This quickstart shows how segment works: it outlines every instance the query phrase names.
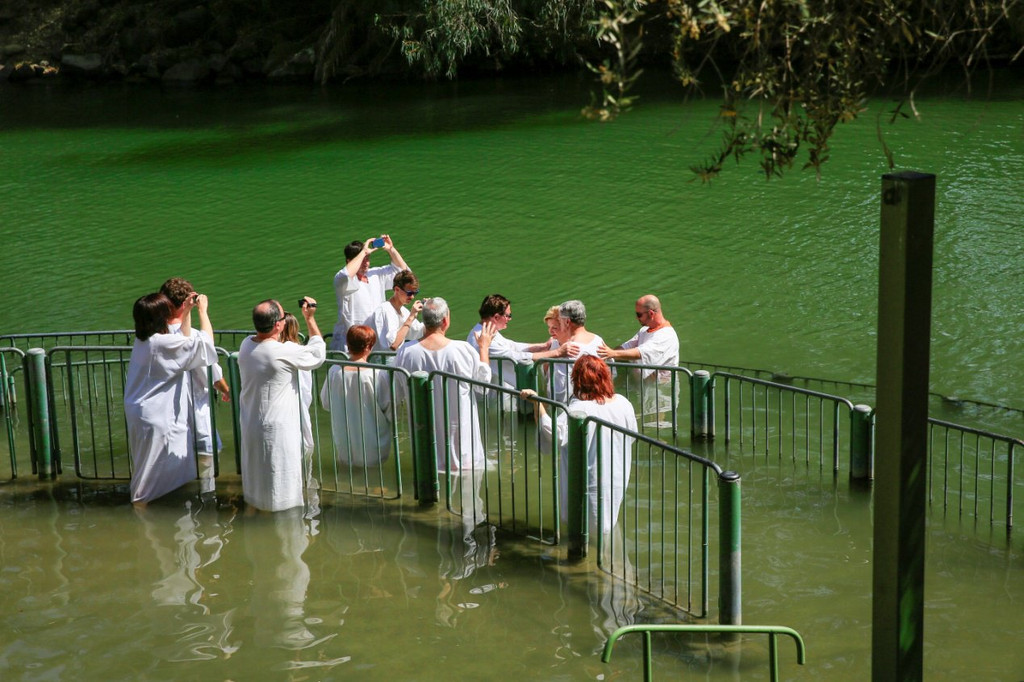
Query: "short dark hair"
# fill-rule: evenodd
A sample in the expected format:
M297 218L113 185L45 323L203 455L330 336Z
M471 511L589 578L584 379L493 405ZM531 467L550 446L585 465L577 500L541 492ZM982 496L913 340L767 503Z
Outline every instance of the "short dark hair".
M356 240L345 246L344 252L346 263L350 261L362 252L364 245L363 241Z
M377 343L377 335L374 329L366 325L355 325L349 329L346 335L347 346L350 353L358 355L363 353L372 348Z
M157 292L143 296L136 300L133 307L133 315L135 326L135 335L139 340L146 341L154 334L161 333L167 333L168 329L167 321L171 318L175 311L175 307L170 299L163 293Z
M499 294L491 294L483 299L482 303L479 309L479 313L481 320L489 318L500 313L504 313L511 303L507 298Z
M405 269L396 274L393 280L392 288L400 288L404 290L407 287L418 288L419 284L418 279L412 271L408 269Z
M178 277L172 277L164 282L159 291L169 298L174 307L180 307L195 291L192 284L188 280Z
M273 330L275 324L283 318L283 309L279 303L273 299L267 299L257 304L253 309L252 313L252 317L255 330L259 333L267 333Z

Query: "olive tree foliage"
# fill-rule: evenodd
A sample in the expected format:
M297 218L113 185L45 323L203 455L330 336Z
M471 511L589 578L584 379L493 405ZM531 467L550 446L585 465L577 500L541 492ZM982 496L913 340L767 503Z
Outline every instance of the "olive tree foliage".
M888 116L893 118L915 112L914 91L929 76L956 63L969 85L972 72L996 59L1013 62L1021 56L1019 22L1023 14L1022 0L669 0L647 4L647 17L668 20L672 27L672 61L678 81L687 88L722 87L720 117L724 136L718 151L691 169L705 182L721 173L725 161L755 155L766 178L778 176L798 163L819 173L829 156L829 139L838 124L853 120L864 111L867 95L883 89L900 91L902 98ZM879 138L891 169L895 163L880 133Z
M365 0L339 0L319 43L320 76L325 80L333 76L339 65L349 59L356 45L377 43L378 59L384 59L379 42L387 41L389 50L397 49L411 67L417 68L427 77L456 77L459 66L470 60L478 64L489 60L495 69L512 60L527 61L533 59L564 63L574 61L578 42L592 38L595 9L592 0L381 0L369 3Z
M462 64L553 63L583 63L595 74L599 92L582 114L598 121L611 121L636 104L632 90L644 63L669 63L687 95L720 96L722 101L716 123L722 130L721 146L691 169L705 182L717 176L730 159L756 158L766 178L779 176L796 165L819 173L830 154L829 140L838 125L862 115L868 95L897 90L902 97L888 116L893 119L915 114L914 93L927 77L956 63L969 85L972 73L996 60L1011 63L1020 58L1024 33L1024 0L337 0L331 19L321 35L318 52L319 72L324 81L356 63L369 65L370 72L396 51L428 77L454 77ZM880 132L879 139L891 167L895 164Z

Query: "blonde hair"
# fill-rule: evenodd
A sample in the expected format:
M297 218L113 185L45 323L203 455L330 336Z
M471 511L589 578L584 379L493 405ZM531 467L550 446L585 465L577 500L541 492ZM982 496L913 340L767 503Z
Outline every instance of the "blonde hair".
M280 339L281 342L292 341L290 342L300 343L298 328L299 329L297 318L292 314L288 312L285 312L283 317L284 325L281 332Z
M543 321L546 323L553 319L559 317L559 306L551 306L548 310L544 316Z

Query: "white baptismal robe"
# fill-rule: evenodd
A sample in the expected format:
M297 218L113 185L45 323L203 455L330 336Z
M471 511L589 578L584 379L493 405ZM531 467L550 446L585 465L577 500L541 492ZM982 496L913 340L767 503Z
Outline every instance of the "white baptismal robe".
M242 341L238 356L241 386L240 395L241 456L243 495L248 504L267 511L278 511L302 505L304 484L303 463L303 437L298 370L314 370L323 363L327 349L321 336L312 336L305 346L290 342L281 343L275 340L257 342L253 336Z
M500 332L496 332L493 336L489 350L490 364L493 382L501 385L512 390L517 388L516 381L515 364L521 364L529 365L533 363L532 354L529 350L530 344L513 341L503 336ZM474 349L479 350L477 336L482 330L482 323L478 323L473 327L466 340Z
M634 438L590 422L587 426L588 515L591 530L597 529L598 505L598 444L601 450L601 474L600 496L604 506L600 531L606 533L612 530L616 524L626 488L630 479ZM603 404L593 401L582 401L574 398L568 405L568 413L581 412L587 417L596 417L626 429L637 431L635 411L628 399L621 395L616 394ZM563 517L567 515L567 494L568 472L567 461L568 427L563 412L557 420L557 442L561 454L560 458L561 480L560 501ZM540 421L541 436L551 437L552 423L551 417L545 414ZM600 442L596 436L600 430Z
M389 458L393 439L389 377L389 372L367 365L356 368L336 365L331 368L320 392L321 405L331 413L332 430L338 462L342 465L364 467L378 466Z
M387 292L392 288L393 277L402 270L393 264L370 268L366 272L367 282L362 282L356 277L351 277L344 267L334 277L334 285L338 306L338 318L333 330L331 342L331 350L345 350L347 346L346 336L349 328L354 325L361 324L368 318L387 296Z
M565 363L561 362L553 364L554 378L554 394L552 398L561 402L567 402L571 400L573 395L573 388L571 376L575 361L586 355L597 356L597 350L604 342L601 336L595 334L591 341L586 344L578 344L579 354L573 359L573 363ZM558 347L555 341L552 347Z
M410 311L403 306L396 310L390 301L385 301L362 323L373 328L378 337L374 346L373 351L390 351L400 329L410 315ZM406 335L404 343L418 340L423 336L424 330L423 322L414 319Z
M438 470L443 473L449 465L452 473L473 468L480 472L484 464L484 451L482 443L474 387L468 384L436 376L433 381L436 451ZM403 345L396 357L396 365L410 372L421 371L429 372L440 371L481 382L491 382L491 366L480 361L479 353L464 341L450 340L448 344L439 350L428 350L420 343ZM443 386L446 382L448 386L448 419L446 424L444 415ZM449 435L449 446L446 451L446 431Z
M190 432L191 410L188 372L217 362L212 337L196 329L189 337L178 334L155 334L145 341L135 339L126 377L124 403L133 468L130 486L132 502L145 502L159 497L195 478L197 473L193 440Z
M622 344L623 349L637 349L640 353L640 364L675 366L679 364L679 339L673 326L663 326L652 332L645 325L632 338ZM643 410L653 412L659 412L671 409L673 404L673 393L678 394L679 385L672 386L672 370L644 369L634 371L640 376Z

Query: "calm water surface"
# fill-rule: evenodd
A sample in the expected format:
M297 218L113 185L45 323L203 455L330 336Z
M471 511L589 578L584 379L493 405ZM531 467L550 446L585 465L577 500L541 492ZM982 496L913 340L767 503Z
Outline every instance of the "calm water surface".
M0 88L0 260L7 294L0 315L0 333L128 327L131 302L172 275L185 275L210 296L214 326L246 329L256 300L312 295L321 301L320 325L329 328L335 315L331 282L348 240L389 232L429 295L443 295L452 304L454 330L469 330L481 297L498 290L514 300L513 339L541 340L546 307L574 296L587 302L591 328L616 343L634 333L633 300L655 291L681 336L684 358L850 380L874 382L880 174L887 172L874 123L890 104L876 100L861 120L836 131L833 160L820 181L806 173L765 184L747 162L708 187L694 182L687 168L712 149L714 103L678 104L655 92L645 93L643 106L611 126L587 124L577 114L587 95L572 78L433 86L360 86L328 91L280 88L204 92L123 88ZM46 492L23 480L0 497L0 673L13 679L107 678L116 679L446 679L456 671L464 679L636 679L638 648L627 641L608 667L595 654L614 625L663 615L540 550L484 534L468 543L432 513L405 504L381 508L325 498L321 515L248 516L230 502L237 480L226 473L217 504L203 504L187 490L139 515L125 508L125 493ZM1024 407L1020 297L1024 268L1020 221L1024 171L1024 84L1010 81L989 100L919 99L923 119L882 127L901 167L936 173L938 180L934 282L932 386L938 392ZM870 658L870 498L800 465L738 459L744 478L744 621L795 626L808 641L808 667L796 668L788 642L781 645L787 679L863 680ZM1024 680L1021 544L933 513L928 540L926 651L929 679ZM657 672L697 679L766 679L763 642L751 641L740 656L698 646L677 646ZM1002 433L1024 433L1017 414L994 418Z

